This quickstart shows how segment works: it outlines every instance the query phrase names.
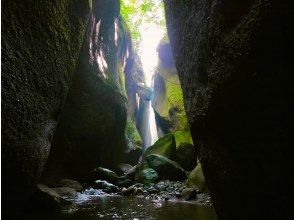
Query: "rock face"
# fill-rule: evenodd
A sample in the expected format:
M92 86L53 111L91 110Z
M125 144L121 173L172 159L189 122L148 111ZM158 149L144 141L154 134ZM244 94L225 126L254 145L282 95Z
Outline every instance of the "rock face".
M172 54L170 45L168 42L162 41L159 45L157 49L159 58L159 63L155 71L154 78L154 96L152 100L152 106L155 110L156 122L159 132L160 137L164 134L178 130L189 130L183 102L183 95L178 75L177 70L174 63L174 59Z
M124 28L119 13L119 1L101 1L94 1L93 9L84 38L76 71L62 112L59 121L55 135L53 139L53 146L44 176L45 183L56 180L61 177L68 177L80 180L85 180L90 172L96 167L100 165L109 168L113 168L123 160L125 152L129 153L133 149L128 149L128 145L125 132L127 121L127 97L125 85L124 68L130 46L130 41Z
M165 6L169 36L183 90L185 105L193 139L199 151L204 174L213 196L215 206L220 219L263 219L284 218L289 212L288 208L291 200L288 193L293 183L290 179L293 165L290 158L291 153L290 138L293 133L292 125L293 115L289 110L290 101L293 97L293 26L293 14L294 2L289 0L283 1L274 0L266 1L253 0L249 1L187 1L165 0Z
M2 151L2 196L5 213L9 212L8 207L12 205L14 213L16 209L15 204L23 204L15 200L25 200L31 194L33 187L39 179L50 150L51 141L56 125L58 116L61 109L72 78L91 6L89 1L71 0L53 1L21 1L17 0L3 2L2 7L2 74Z

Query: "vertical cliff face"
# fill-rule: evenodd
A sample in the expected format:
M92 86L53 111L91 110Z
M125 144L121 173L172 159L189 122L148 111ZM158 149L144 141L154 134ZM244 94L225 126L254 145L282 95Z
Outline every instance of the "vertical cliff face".
M215 205L220 219L254 219L283 218L287 213L287 208L290 203L289 192L291 188L291 170L293 166L289 154L291 156L290 137L293 133L291 126L294 117L289 108L290 101L293 94L293 72L294 68L292 59L293 49L293 9L294 3L290 1L188 1L174 1L165 1L168 31L184 95L185 105L193 139L200 152L200 157L204 173L213 195Z
M130 39L125 29L119 14L119 1L101 1L93 2L93 9L84 38L83 46L80 52L79 60L69 92L58 124L56 133L53 140L53 149L51 153L44 179L50 179L57 180L62 177L66 176L74 179L86 180L92 170L99 165L111 168L121 162L124 157L124 151L131 153L132 149L127 148L133 140L131 138L135 139L134 134L137 128L128 126L128 140L125 135L126 124L130 125L131 121L127 119L127 109L128 105L127 100L126 86L133 78L129 79L129 81L125 79L124 70L127 59L130 55Z
M25 199L32 191L35 184L39 179L50 150L51 141L56 125L58 116L63 104L74 70L91 6L90 2L75 0L64 0L59 2L51 1L5 1L2 5L2 79L1 83L2 89L2 184L2 201L5 207L16 201Z

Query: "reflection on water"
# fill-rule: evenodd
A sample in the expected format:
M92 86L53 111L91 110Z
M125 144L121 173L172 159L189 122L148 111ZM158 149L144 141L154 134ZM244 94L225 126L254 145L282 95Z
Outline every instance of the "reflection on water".
M108 219L130 219L134 220L141 219L165 219L169 220L176 219L184 219L207 220L216 220L217 218L212 206L202 206L194 203L180 202L160 202L156 203L142 198L101 195L95 197L90 193L86 195L84 194L78 198L78 210L74 212L65 212L50 216L48 214L44 215L35 213L34 216L30 216L30 219L55 220L85 220ZM82 198L85 199L83 203Z

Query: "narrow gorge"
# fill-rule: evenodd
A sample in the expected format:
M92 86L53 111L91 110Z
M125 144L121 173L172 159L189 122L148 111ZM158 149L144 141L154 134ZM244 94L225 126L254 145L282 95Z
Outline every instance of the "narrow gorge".
M291 142L293 114L290 107L293 90L293 76L294 2L287 0L225 0L198 1L156 0L84 0L36 1L7 0L2 2L1 93L1 129L1 179L2 219L54 220L128 219L260 220L277 219L291 219L292 190L292 146Z

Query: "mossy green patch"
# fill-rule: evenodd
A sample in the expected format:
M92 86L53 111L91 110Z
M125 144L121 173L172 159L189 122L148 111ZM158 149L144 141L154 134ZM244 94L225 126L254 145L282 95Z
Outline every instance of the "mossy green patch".
M205 178L202 171L202 167L200 163L199 163L189 175L188 178L188 186L193 187L194 187L198 188L202 190L206 189L206 185Z
M132 118L128 117L126 127L125 134L126 132L126 137L131 141L134 143L135 147L140 148L141 148L142 142L140 135L134 123L131 119Z
M143 157L143 161L148 155L152 154L156 154L164 156L168 158L171 158L175 152L176 148L176 145L175 138L174 134L170 133L160 138L151 146L144 152Z
M174 132L175 139L176 145L177 148L181 143L188 143L193 145L193 141L189 130L181 130Z

